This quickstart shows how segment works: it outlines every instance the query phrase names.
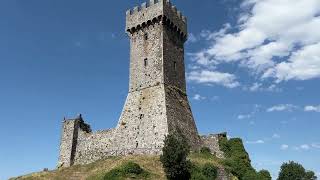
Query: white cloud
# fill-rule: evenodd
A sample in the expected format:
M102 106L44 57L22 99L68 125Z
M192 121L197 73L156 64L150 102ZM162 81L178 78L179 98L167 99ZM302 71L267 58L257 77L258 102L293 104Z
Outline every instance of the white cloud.
M250 91L255 92L261 89L262 84L260 83L254 83L249 89Z
M198 101L203 100L207 99L205 98L207 97L204 97L199 94L195 94L193 97L193 99Z
M306 144L304 144L302 145L293 147L293 149L297 151L304 150L306 151L311 149L310 145Z
M315 148L320 149L320 143L313 143L312 142L311 147Z
M233 26L229 24L225 25L222 29L216 32L203 31L200 36L209 41L211 45L193 54L192 58L200 65L215 65L229 63L237 63L240 67L244 67L250 71L252 75L260 77L261 82L267 78L272 78L278 83L283 81L294 80L306 80L320 77L320 31L318 30L320 26L320 0L302 0L298 1L286 0L244 0L241 7L241 11L237 24ZM260 84L255 84L249 89L254 91L259 89Z
M280 135L275 133L276 134L273 134L272 138L277 139L281 138L280 137Z
M268 85L270 86L265 86L261 83L256 82L254 83L249 87L244 87L243 90L247 90L251 92L260 92L258 91L263 92L281 92L282 90L283 89L279 88L274 84Z
M238 114L237 119L243 120L241 119L249 119L253 116L251 114L247 114L245 115L239 115Z
M310 146L306 144L304 144L300 146L300 149L305 150L309 150L310 148Z
M280 149L283 150L287 150L289 147L290 146L286 144L282 144L284 145L281 145Z
M256 141L246 141L247 144L263 144L266 142L262 140L258 140Z
M318 106L305 106L304 111L309 112L320 112L320 105Z
M197 42L198 40L198 39L193 33L189 33L188 38L188 42L193 43Z
M267 109L267 112L284 111L291 111L298 108L297 106L290 104L279 104L281 105L276 105Z
M236 79L235 75L227 73L218 72L214 71L203 70L199 71L193 71L189 73L187 77L189 79L187 80L193 81L197 83L206 84L213 84L220 85L224 86L228 88L234 88L240 85L240 83L236 81Z

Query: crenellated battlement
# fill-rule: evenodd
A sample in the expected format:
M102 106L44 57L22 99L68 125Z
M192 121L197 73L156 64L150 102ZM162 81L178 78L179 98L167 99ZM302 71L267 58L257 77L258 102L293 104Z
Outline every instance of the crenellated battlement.
M183 16L181 12L177 10L177 8L171 4L170 0L150 0L147 4L147 2L143 3L139 6L137 6L132 9L127 10L126 15L126 31L131 34L140 30L150 25L161 22L166 25L171 29L179 33L182 38L187 39L187 17Z

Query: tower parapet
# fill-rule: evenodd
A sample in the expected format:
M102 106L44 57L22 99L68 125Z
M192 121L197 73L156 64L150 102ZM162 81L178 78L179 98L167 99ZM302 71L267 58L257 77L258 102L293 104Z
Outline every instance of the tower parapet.
M127 10L126 15L126 31L131 34L143 29L143 28L151 25L157 22L161 22L166 25L171 29L177 32L179 36L185 40L187 39L187 17L183 16L181 12L177 10L177 8L171 4L170 0L151 0L147 3L144 3L139 6L137 6L132 9Z

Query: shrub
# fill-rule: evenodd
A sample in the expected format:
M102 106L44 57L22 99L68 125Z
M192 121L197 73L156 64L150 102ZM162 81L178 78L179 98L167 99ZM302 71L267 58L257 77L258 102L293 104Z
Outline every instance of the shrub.
M247 170L241 179L244 180L262 180L260 179L259 179L258 175L255 170Z
M202 170L200 167L193 164L192 163L191 172L191 180L207 180L207 178L203 175Z
M165 172L168 179L170 180L183 179L187 180L191 177L190 173L190 169L191 163L187 159L187 157L189 153L189 147L184 137L179 133L175 134L170 134L165 138L164 143L163 151L163 155L161 155L160 160L162 163Z
M200 153L203 154L211 154L211 152L210 148L206 147L202 147L200 150Z
M149 174L149 173L145 171L137 164L133 162L126 162L128 163L124 164L117 168L113 169L104 175L104 180L115 180L122 179L130 177L131 178L146 178Z
M258 172L258 175L259 179L264 180L271 180L272 178L269 171L265 170L262 170Z
M202 168L202 173L206 178L210 180L212 179L216 179L217 175L217 168L213 165L209 163L205 164Z
M220 139L219 140L219 145L221 149L224 153L226 157L224 161L224 163L228 168L232 174L239 178L240 180L245 179L251 179L256 178L259 176L251 165L251 161L248 154L244 148L242 140L239 138L233 138L229 140L226 138L222 138Z
M139 165L135 163L130 161L130 162L127 163L123 166L124 172L129 173L136 174L140 174L144 171L143 170Z

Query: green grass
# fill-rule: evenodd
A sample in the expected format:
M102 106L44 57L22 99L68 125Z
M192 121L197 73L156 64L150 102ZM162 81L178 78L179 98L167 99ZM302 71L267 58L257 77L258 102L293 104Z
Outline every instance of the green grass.
M164 180L166 179L159 156L127 156L125 157L112 157L97 161L93 163L85 165L78 165L66 168L45 172L34 173L16 178L12 178L12 180L67 180L74 175L77 174L81 176L80 180L104 180L104 176L115 178L109 180L116 180L139 179L149 179ZM194 171L201 174L201 169L204 165L209 163L218 168L220 167L224 167L222 162L223 161L209 154L197 153L191 153L188 158L192 163L196 167ZM124 172L126 167L129 162L137 163L143 170L140 174L130 173Z

